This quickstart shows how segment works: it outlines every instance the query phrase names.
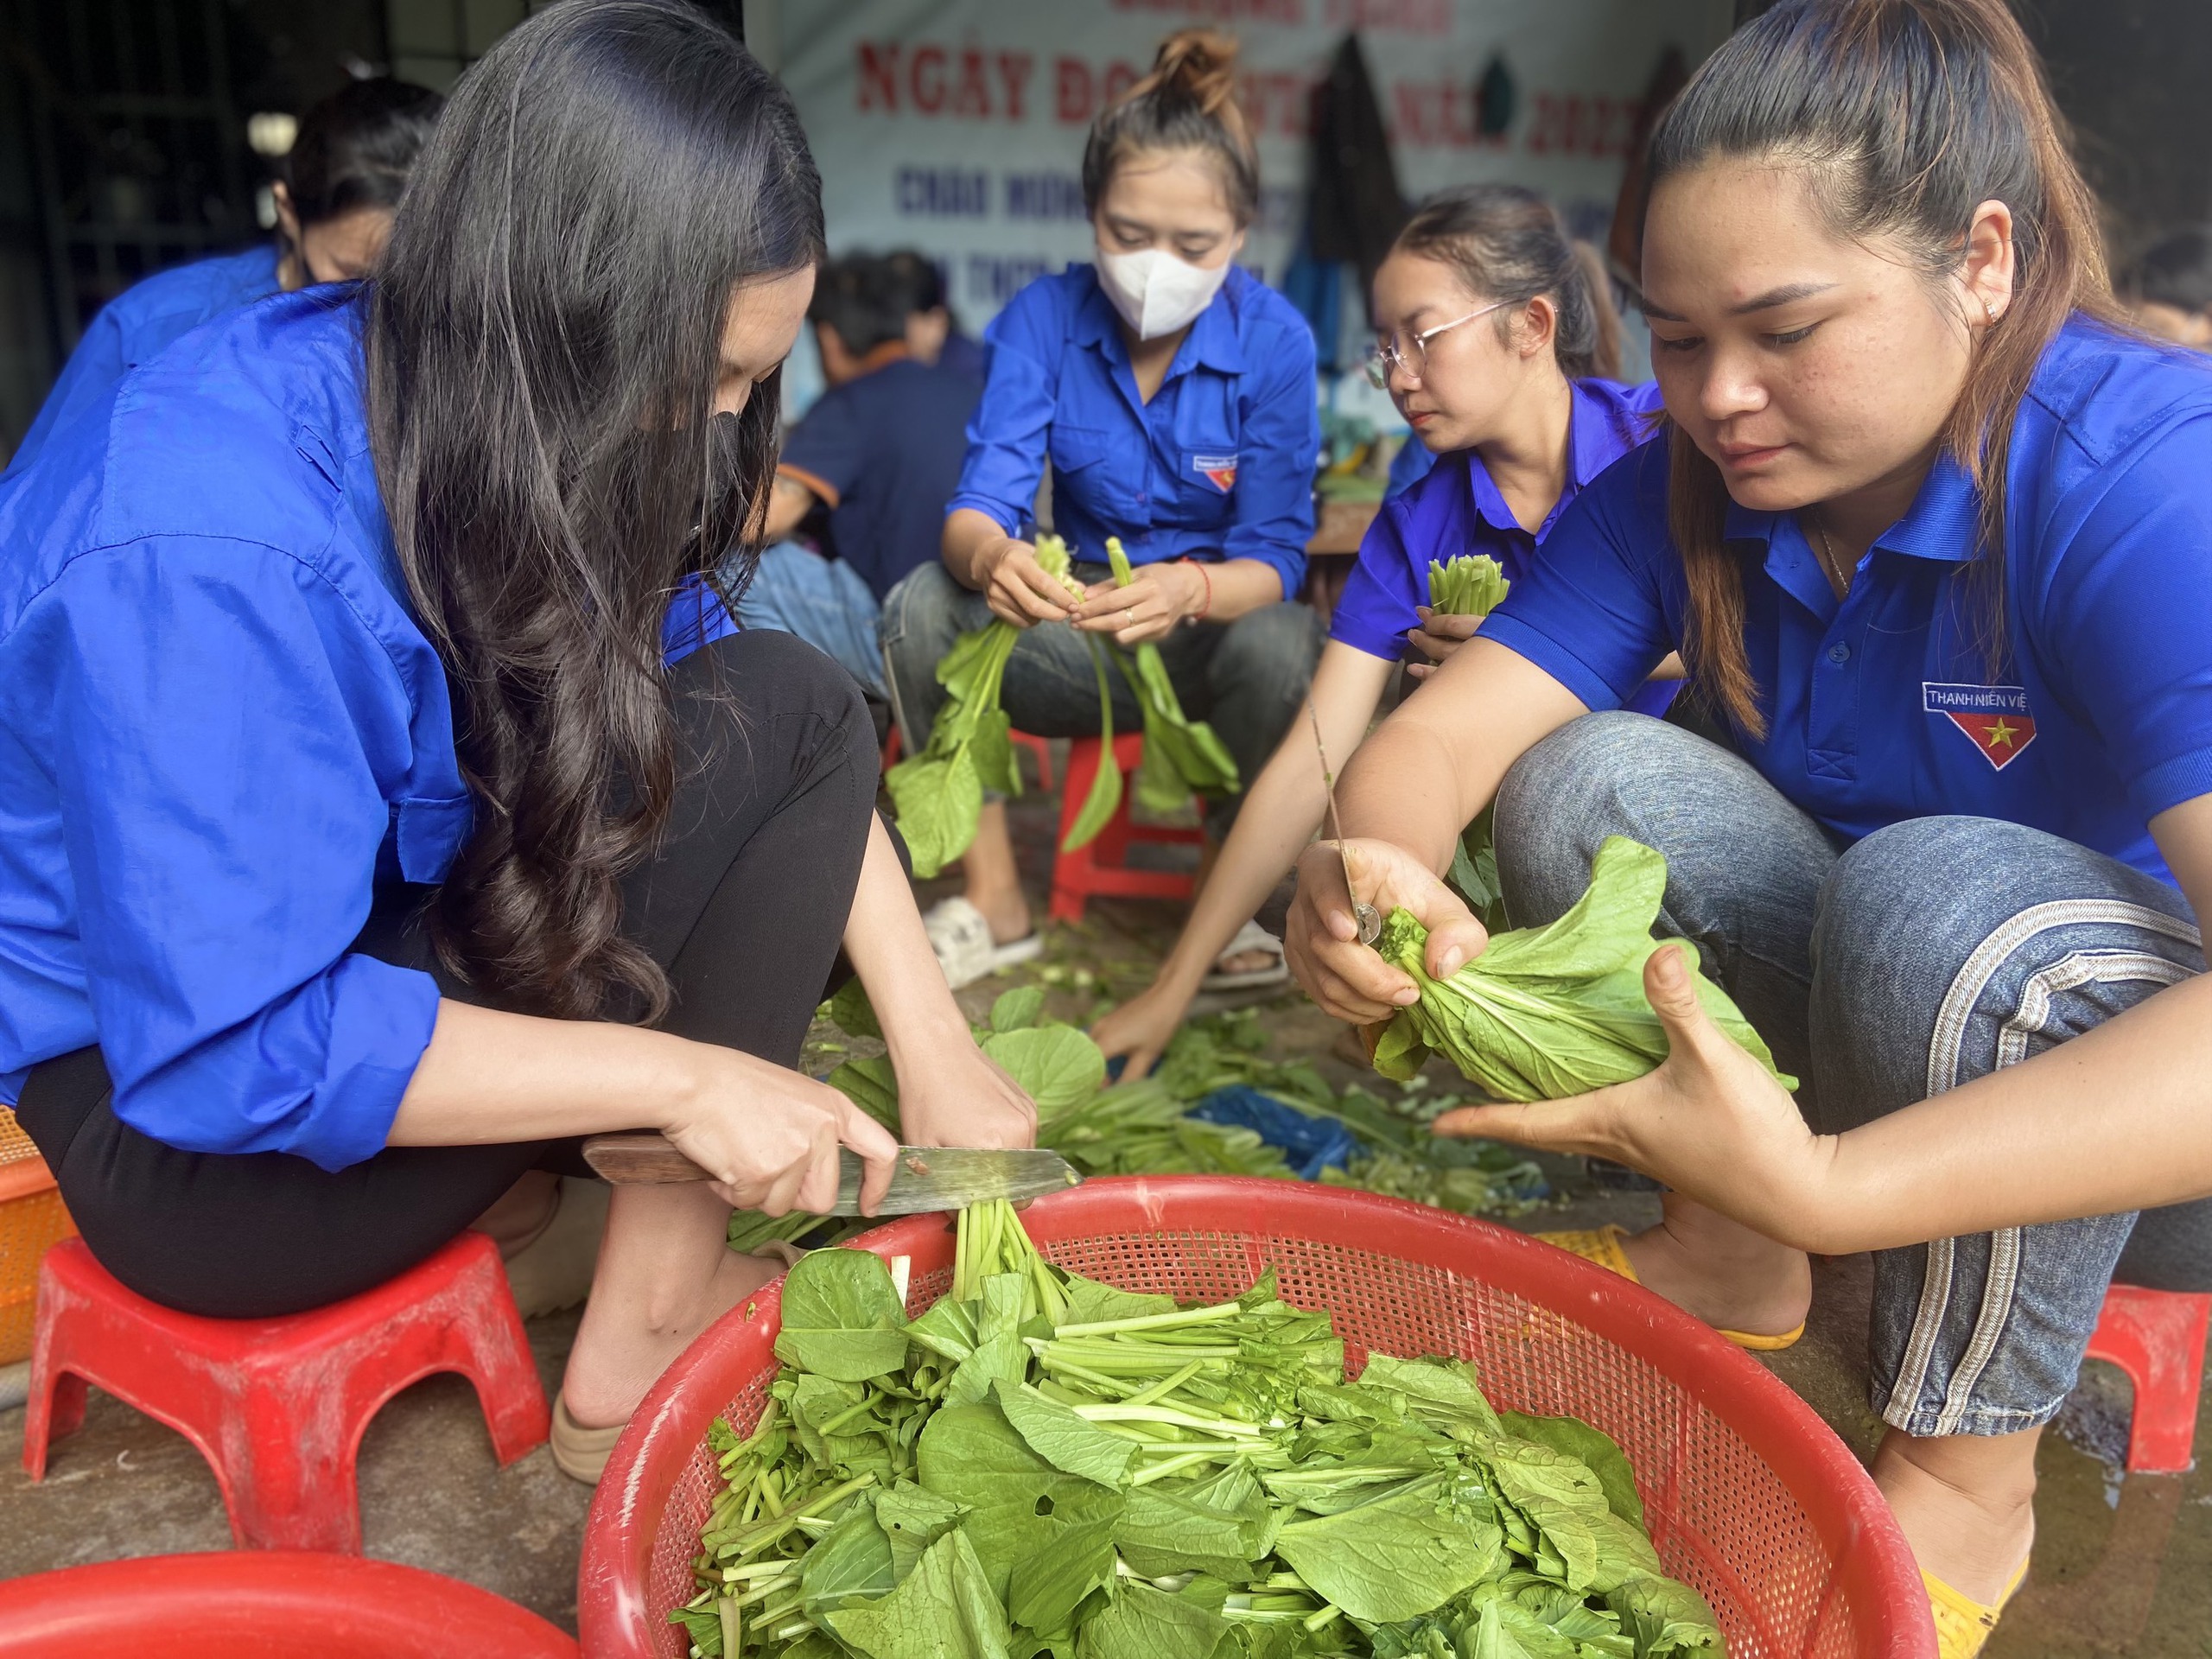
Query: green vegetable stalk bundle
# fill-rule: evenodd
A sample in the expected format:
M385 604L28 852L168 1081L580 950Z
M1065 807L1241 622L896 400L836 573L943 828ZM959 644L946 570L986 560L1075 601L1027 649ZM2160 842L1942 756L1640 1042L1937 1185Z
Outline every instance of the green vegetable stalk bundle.
M1187 719L1156 645L1147 642L1128 652L1093 634L1090 638L1100 698L1102 755L1089 795L1058 849L1068 853L1089 843L1109 823L1123 798L1123 780L1113 752L1114 728L1107 664L1109 656L1128 684L1141 710L1146 746L1135 779L1136 802L1155 815L1178 811L1192 794L1235 794L1242 786L1236 763L1209 724ZM1116 585L1126 588L1134 581L1134 569L1118 537L1108 537L1105 545Z
M950 1294L910 1321L891 1271L874 1255L833 1249L804 1257L786 1279L771 1402L745 1438L718 1421L710 1438L724 1482L703 1529L693 1600L672 1615L702 1659L773 1655L795 1659L1663 1659L1721 1649L1713 1616L1694 1591L1666 1577L1646 1532L1630 1467L1616 1443L1586 1423L1494 1411L1465 1362L1373 1357L1353 1382L1328 1316L1281 1301L1271 1271L1236 1300L1198 1307L1084 1279L1045 1262L1009 1206L989 1204L961 1215Z
M1395 910L1386 920L1376 950L1415 980L1421 1000L1394 1016L1377 1043L1373 1063L1382 1076L1404 1079L1415 1075L1432 1051L1442 1053L1491 1098L1512 1102L1560 1098L1643 1076L1666 1058L1668 1039L1643 991L1644 962L1662 944L1650 933L1663 899L1667 867L1661 853L1624 837L1612 836L1598 850L1588 889L1567 913L1548 926L1497 934L1482 954L1445 981L1430 978L1423 961L1427 932L1408 912ZM1699 999L1718 1026L1793 1090L1796 1080L1776 1072L1770 1051L1726 994L1700 973L1694 950L1683 947Z
M924 750L893 766L885 779L918 878L928 879L964 853L975 840L986 788L1017 796L1022 789L1007 717L999 703L1002 680L1020 632L1004 620L997 620L960 638L936 669L936 677L947 692ZM1039 537L1035 549L1038 563L1080 598L1080 589L1069 575L1070 559L1058 537Z
M1510 586L1498 561L1486 555L1459 556L1447 563L1430 563L1430 606L1438 613L1486 617L1504 598ZM1493 837L1493 810L1487 806L1462 835L1446 878L1493 931L1504 923Z

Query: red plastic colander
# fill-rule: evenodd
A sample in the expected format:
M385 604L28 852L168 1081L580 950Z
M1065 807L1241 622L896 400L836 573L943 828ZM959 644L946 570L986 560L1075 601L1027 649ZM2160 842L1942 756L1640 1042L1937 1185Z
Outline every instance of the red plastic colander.
M1236 1295L1272 1264L1287 1301L1329 1311L1355 1369L1370 1349L1409 1357L1446 1352L1473 1360L1493 1403L1535 1414L1578 1415L1612 1434L1632 1460L1658 1552L1668 1570L1701 1592L1719 1614L1735 1659L1935 1659L1935 1637L1914 1560L1885 1503L1857 1460L1808 1407L1748 1357L1660 1298L1564 1252L1498 1226L1364 1192L1281 1180L1203 1177L1101 1179L1033 1205L1023 1219L1045 1255L1068 1268L1124 1287L1211 1302ZM742 1432L756 1420L776 1370L779 1281L703 1333L649 1394L616 1448L588 1519L578 1592L583 1659L683 1659L687 1643L666 1615L694 1592L690 1570L716 1482L705 1433L717 1414ZM949 1288L955 1240L949 1217L911 1217L868 1233L855 1246L912 1259L909 1310L918 1313Z

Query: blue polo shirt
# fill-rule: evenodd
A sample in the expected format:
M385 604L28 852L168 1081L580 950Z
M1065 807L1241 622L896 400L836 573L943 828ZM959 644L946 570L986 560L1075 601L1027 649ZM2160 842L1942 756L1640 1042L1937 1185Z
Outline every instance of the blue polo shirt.
M1747 757L1785 797L1847 842L1900 820L1930 815L1975 815L2036 827L2171 880L2145 825L2152 816L2212 790L2212 363L2196 354L2121 336L2078 317L2047 348L2018 413L2008 466L2003 577L2006 659L1993 674L1981 640L1985 590L1967 568L1975 543L1976 493L1955 461L1939 458L1906 515L1877 538L1839 602L1793 514L1729 510L1725 534L1744 560L1748 659L1770 728L1763 741L1736 733ZM1667 530L1666 442L1655 439L1590 486L1484 632L1538 664L1592 709L1614 707L1684 635L1684 569Z
M830 550L864 580L879 602L911 570L939 556L947 502L958 483L966 453L963 429L978 402L979 382L956 371L903 358L893 360L823 393L785 439L779 464L828 505Z
M279 291L276 248L264 243L236 254L193 262L145 278L105 305L86 330L10 463L10 474L29 466L60 425L104 397L126 372L151 359L180 337L213 318Z
M1406 654L1406 632L1421 624L1415 607L1429 602L1430 563L1484 553L1498 561L1509 582L1519 584L1537 563L1536 555L1580 491L1645 438L1661 404L1656 385L1626 385L1600 378L1572 381L1567 478L1557 503L1533 533L1520 525L1479 457L1472 451L1446 452L1402 491L1388 498L1363 539L1357 560L1332 614L1330 638L1395 663ZM1668 680L1640 685L1625 706L1656 715L1665 713L1681 683ZM1428 453L1415 438L1406 448Z
M1117 536L1135 564L1182 557L1259 560L1278 569L1287 599L1299 593L1313 524L1312 487L1319 439L1313 336L1303 317L1281 296L1237 267L1179 346L1163 383L1148 404L1140 397L1116 314L1088 264L1035 279L988 327L988 379L968 433L969 450L959 487L946 509L975 508L1014 535L1030 517L1046 459L1052 467L1052 520L1078 559L1105 562L1104 540Z
M361 390L359 305L346 288L315 288L219 319L110 389L107 402L62 428L37 465L0 483L0 1100L14 1101L31 1065L98 1041L111 1075L118 1116L150 1136L189 1151L294 1153L334 1170L377 1153L432 1030L439 993L430 976L351 951L380 884L440 880L469 831L473 808L455 756L445 670L406 603L370 454ZM671 621L674 652L731 630L727 614L691 597Z

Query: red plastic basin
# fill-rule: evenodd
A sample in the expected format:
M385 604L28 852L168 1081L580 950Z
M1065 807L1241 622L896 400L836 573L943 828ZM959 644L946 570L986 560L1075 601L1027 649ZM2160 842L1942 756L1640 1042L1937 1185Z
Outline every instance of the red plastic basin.
M1134 1177L1096 1179L1033 1205L1024 1221L1046 1257L1071 1269L1122 1287L1212 1301L1235 1295L1272 1264L1287 1301L1329 1310L1355 1368L1372 1349L1408 1357L1446 1352L1475 1361L1492 1402L1533 1414L1580 1415L1614 1436L1631 1458L1662 1561L1713 1603L1736 1659L1935 1659L1934 1631L1914 1560L1885 1503L1852 1453L1803 1402L1747 1356L1662 1299L1560 1250L1499 1226L1371 1194L1298 1182L1208 1177ZM716 1483L706 1431L718 1414L743 1432L756 1420L776 1370L780 1281L704 1332L649 1394L614 1452L588 1516L579 1583L580 1636L584 1659L683 1659L687 1644L666 1614L693 1593L690 1567ZM954 1239L947 1216L910 1217L868 1233L855 1246L911 1259L909 1311L920 1312L949 1287Z
M0 1583L0 1659L83 1659L89 1655L129 1655L133 1659L576 1659L575 1640L529 1611L477 1587L416 1568L354 1556L309 1552L244 1551L150 1557L68 1568Z

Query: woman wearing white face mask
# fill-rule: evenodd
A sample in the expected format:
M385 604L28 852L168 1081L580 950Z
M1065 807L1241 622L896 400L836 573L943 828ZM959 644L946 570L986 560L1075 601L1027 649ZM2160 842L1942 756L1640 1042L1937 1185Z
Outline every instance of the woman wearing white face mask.
M1257 168L1250 137L1231 97L1233 41L1188 29L1164 41L1152 72L1098 118L1088 141L1082 176L1097 240L1097 260L1032 283L989 327L989 379L969 430L969 455L945 524L943 564L918 569L887 598L881 631L895 703L909 752L919 749L944 695L933 671L959 634L1000 617L1027 631L1007 671L1002 702L1016 728L1046 735L1096 735L1100 712L1090 633L1126 646L1157 643L1186 713L1211 722L1247 779L1255 776L1299 710L1321 646L1318 620L1299 603L1319 436L1311 332L1291 305L1235 264L1257 202ZM991 803L964 863L967 893L931 912L931 935L956 985L1035 951L1029 909L1018 882L1002 806ZM1040 569L1033 553L1032 508L1048 459L1052 469L1052 519L1076 560L1080 600ZM1116 588L1105 566L1107 537L1118 537L1137 571L1132 586ZM1136 730L1141 715L1127 684L1110 675L1116 731ZM1206 827L1217 842L1234 817L1238 797L1208 802Z

